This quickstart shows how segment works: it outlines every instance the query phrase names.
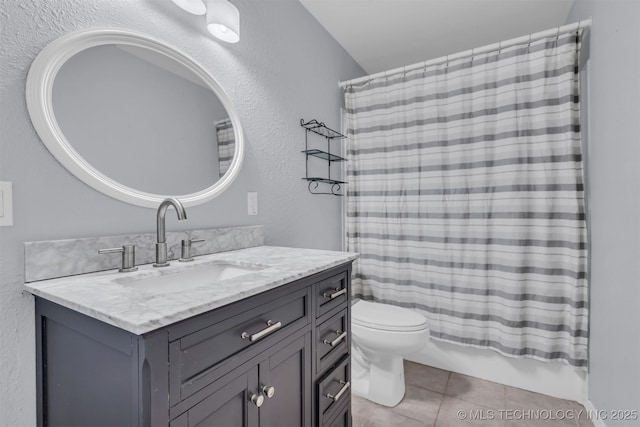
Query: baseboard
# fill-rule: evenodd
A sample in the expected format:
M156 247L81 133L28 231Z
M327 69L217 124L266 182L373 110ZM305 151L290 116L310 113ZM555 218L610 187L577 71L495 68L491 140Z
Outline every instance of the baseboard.
M430 340L426 346L420 352L407 356L408 360L450 371L483 379L490 381L585 404L587 400L587 373L560 362L541 362L536 360L519 358L509 358L491 350L467 347L445 342Z

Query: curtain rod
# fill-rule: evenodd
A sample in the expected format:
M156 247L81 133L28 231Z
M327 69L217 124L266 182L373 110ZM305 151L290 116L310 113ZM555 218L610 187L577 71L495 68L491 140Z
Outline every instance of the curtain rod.
M379 77L388 77L394 74L403 73L445 62L477 54L485 53L509 47L526 42L530 42L542 39L556 34L565 33L577 30L581 28L591 27L592 19L589 18L578 22L534 33L500 42L487 45L425 61L401 67L346 81L339 82L339 87L343 88L350 85L366 82Z

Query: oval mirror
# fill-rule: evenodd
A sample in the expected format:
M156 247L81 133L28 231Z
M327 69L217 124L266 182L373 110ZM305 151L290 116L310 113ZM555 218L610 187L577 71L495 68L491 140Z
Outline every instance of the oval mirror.
M176 197L186 206L198 205L216 197L230 185L239 172L243 157L243 137L237 115L228 97L212 76L190 58L165 43L147 35L116 29L99 29L69 34L57 39L42 50L31 66L27 81L27 106L35 128L46 147L63 166L88 185L112 197L135 205L155 208L166 197Z

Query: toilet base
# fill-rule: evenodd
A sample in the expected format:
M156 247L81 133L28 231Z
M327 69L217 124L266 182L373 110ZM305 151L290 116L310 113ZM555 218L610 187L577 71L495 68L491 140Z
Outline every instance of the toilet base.
M399 404L403 399L405 392L405 384L403 358L399 356L393 357L380 357L374 362L369 363L368 369L361 366L357 367L358 372L354 371L352 377L352 393L384 406L393 407Z

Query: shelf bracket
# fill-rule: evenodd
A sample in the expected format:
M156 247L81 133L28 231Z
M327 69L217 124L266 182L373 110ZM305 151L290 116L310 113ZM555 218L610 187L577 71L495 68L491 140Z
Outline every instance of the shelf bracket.
M332 184L330 188L330 192L316 191L318 189L319 185L319 181L310 181L308 185L309 192L313 194L319 194L339 196L343 196L344 195L340 193L341 189L341 184L337 183Z

